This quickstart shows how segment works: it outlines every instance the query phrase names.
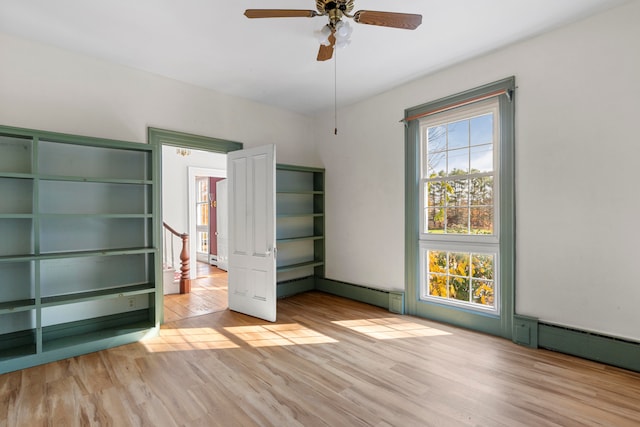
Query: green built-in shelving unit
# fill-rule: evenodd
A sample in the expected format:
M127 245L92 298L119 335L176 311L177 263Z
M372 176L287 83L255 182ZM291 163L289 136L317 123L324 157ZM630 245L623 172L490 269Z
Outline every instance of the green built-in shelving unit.
M156 278L161 277L158 247L158 197L155 149L150 145L0 126L0 373L19 369L136 341L158 329L161 294Z
M278 164L276 168L276 229L278 298L314 289L317 278L324 277L325 240L324 229L324 169Z

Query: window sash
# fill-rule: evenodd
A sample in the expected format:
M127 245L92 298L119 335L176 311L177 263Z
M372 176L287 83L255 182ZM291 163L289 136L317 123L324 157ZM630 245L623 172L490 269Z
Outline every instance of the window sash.
M434 244L431 242L419 241L419 298L421 301L453 306L491 315L499 315L501 309L500 270L499 246L492 244L466 244L446 243ZM493 286L494 304L491 306L445 297L429 295L429 280L430 274L427 255L429 251L435 251L469 253L480 255L492 255L494 260L493 267Z
M500 126L499 99L494 97L457 108L424 117L419 120L420 134L420 197L419 239L440 242L448 241L461 242L474 242L499 243L500 232L499 228L500 184L499 180ZM471 179L484 176L493 176L493 234L485 235L463 234L442 234L428 233L426 225L427 220L425 212L428 207L425 198L425 189L429 182L443 182L466 178ZM489 113L493 115L493 170L489 172L473 173L432 178L428 177L427 155L428 129L437 126L445 125L462 120L469 120Z

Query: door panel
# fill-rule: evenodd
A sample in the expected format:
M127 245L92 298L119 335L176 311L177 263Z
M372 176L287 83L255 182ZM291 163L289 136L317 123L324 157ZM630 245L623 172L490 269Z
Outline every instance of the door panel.
M229 222L229 309L270 321L276 321L276 286L275 239L275 146L271 145L245 150L228 153L228 178Z

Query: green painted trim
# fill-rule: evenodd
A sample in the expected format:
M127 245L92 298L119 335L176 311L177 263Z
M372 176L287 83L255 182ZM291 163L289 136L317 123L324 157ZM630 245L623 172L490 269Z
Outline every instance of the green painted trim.
M316 283L315 290L324 292L384 308L388 310L390 301L389 294L396 291L375 289L367 287L339 281L325 278L317 278Z
M640 372L640 342L631 341L589 332L548 324L540 323L538 333L538 346L544 348L623 368Z
M48 142L68 143L72 144L96 146L106 148L121 148L144 151L148 151L148 145L134 142L79 135L69 134L31 129L5 126L0 126L0 135L7 136L14 136L29 137L43 141ZM34 159L37 159L34 154Z
M148 142L156 146L160 146L164 144L174 146L201 150L220 153L226 153L244 148L242 143L216 138L196 135L180 132L148 127Z
M421 301L419 294L419 264L418 245L419 223L419 182L420 178L419 149L420 144L419 125L417 120L408 121L405 130L405 266L406 308L408 313L511 339L513 332L515 273L515 173L514 139L515 109L513 97L515 90L515 77L510 77L502 80L405 110L405 118L420 114L497 91L506 90L510 96L500 96L501 133L500 174L500 226L501 234L500 257L501 302L499 317L477 311L458 308L436 303Z
M43 328L44 342L44 351L35 353L35 343L21 347L23 351L14 358L4 360L0 356L0 374L18 370L63 359L140 341L141 339L157 335L159 331L159 327L153 327L149 316L151 308L129 313L105 316L98 318L47 327ZM23 340L27 339L29 335L33 337L33 331L25 331Z
M518 315L514 315L513 334L513 342L525 346L532 348L538 348L538 319L533 317Z
M314 276L309 276L307 277L299 278L277 283L277 287L276 290L278 299L283 298L310 291L315 289L315 280Z
M324 168L312 167L294 165L286 164L276 164L276 169L278 170L297 171L302 172L323 173L324 175L325 170Z
M154 210L157 214L156 219L153 224L153 233L158 244L156 275L156 280L159 285L156 294L155 304L157 309L156 325L164 323L164 308L163 304L164 296L164 288L161 261L163 259L162 248L162 192L162 144L224 154L244 148L242 143L215 138L195 135L181 132L148 127L148 143L154 150L152 169L154 173L153 179L156 184L154 188Z

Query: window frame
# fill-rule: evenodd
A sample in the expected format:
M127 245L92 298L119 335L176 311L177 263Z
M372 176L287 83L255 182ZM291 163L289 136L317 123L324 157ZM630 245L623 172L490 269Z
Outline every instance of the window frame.
M453 109L441 112L419 119L420 135L420 209L419 260L420 266L418 279L419 295L420 300L476 311L493 315L499 315L501 299L499 266L500 262L499 250L500 234L499 208L500 198L500 125L499 102L498 98L490 98ZM438 234L426 232L426 216L425 211L428 207L425 198L425 186L434 181L428 177L428 129L478 117L487 114L493 114L492 135L492 147L493 166L490 174L493 178L493 235L479 235L450 233ZM430 273L425 257L429 250L437 250L461 252L475 252L490 253L494 255L494 297L495 303L489 307L470 302L466 302L455 299L429 295L430 283ZM472 176L468 174L452 177L446 177L443 181L447 181Z
M510 339L513 335L514 300L515 286L515 77L510 77L449 96L409 108L405 110L405 185L405 308L407 313ZM438 112L490 98L499 97L500 135L501 139L499 167L500 193L500 201L496 203L499 216L499 249L498 270L494 273L500 275L500 304L495 313L444 304L420 298L420 217L422 213L420 199L421 186L420 131L419 118Z

